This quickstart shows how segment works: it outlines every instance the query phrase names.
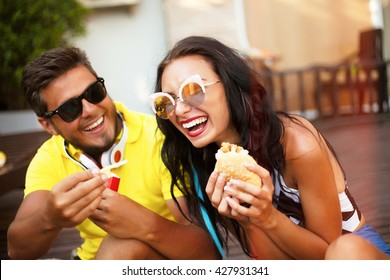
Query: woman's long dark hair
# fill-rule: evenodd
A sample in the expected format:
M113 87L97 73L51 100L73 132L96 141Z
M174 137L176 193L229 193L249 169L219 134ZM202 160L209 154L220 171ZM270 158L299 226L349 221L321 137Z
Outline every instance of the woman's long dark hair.
M212 38L197 36L192 36L179 41L169 52L158 66L155 89L156 93L162 90L161 83L162 74L167 66L176 59L192 55L199 55L211 64L215 72L219 77L223 84L226 94L232 122L240 137L239 145L245 147L258 163L274 175L275 170L281 174L285 164L284 153L280 140L283 134L283 126L277 114L273 109L270 98L267 94L258 74L252 70L245 58L237 51ZM214 225L220 224L227 235L227 227L234 227L237 237L244 251L249 254L246 238L236 221L221 216L211 204L204 190L208 179L215 166L215 153L219 147L214 142L200 149L194 147L188 139L176 129L174 125L168 120L164 120L157 117L158 125L165 137L162 149L162 159L172 175L171 191L176 184L181 190L187 200L191 215L197 215L201 203L206 208ZM197 171L205 202L199 200L195 189L193 167ZM222 238L221 228L217 235L226 248L227 239ZM194 217L188 217L192 222ZM190 180L188 185L188 175Z

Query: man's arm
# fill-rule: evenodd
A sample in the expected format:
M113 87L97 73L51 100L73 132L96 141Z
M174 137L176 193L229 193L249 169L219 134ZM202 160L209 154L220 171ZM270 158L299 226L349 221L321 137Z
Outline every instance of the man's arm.
M61 228L50 227L46 222L42 216L43 206L46 201L50 191L36 191L27 196L22 202L14 220L9 226L7 235L8 243L8 254L11 259L37 259L46 253L50 248L52 243L59 233Z
M63 228L76 226L88 217L97 207L101 199L101 194L105 187L106 178L99 176L91 171L82 171L69 176L55 185L51 191L36 191L26 196L19 209L14 220L9 227L7 236L8 242L8 254L11 259L36 259L44 255L50 248L52 243Z
M169 259L219 259L220 257L218 252L206 230L195 224L189 222L180 212L173 200L167 201L167 204L175 218L177 222L171 221L159 215L126 197L110 190L106 190L103 195L103 199L99 207L96 211L90 218L100 227L106 231L112 236L118 239L123 239L123 243L128 239L135 239L143 242L163 256ZM178 198L180 205L185 205L185 201L183 197ZM183 210L187 212L187 208L182 206Z
M177 222L176 223L167 220L159 222L159 216L155 222L154 232L151 233L149 242L147 243L160 252L167 256L167 251L169 259L220 259L218 251L206 229L204 229L198 224L190 223L182 214L177 207L176 203L172 199L166 202ZM177 199L182 208L185 212L187 216L189 216L184 197L179 197ZM172 223L174 223L176 227L172 228ZM162 238L167 240L164 242ZM173 247L179 247L177 248L171 248Z

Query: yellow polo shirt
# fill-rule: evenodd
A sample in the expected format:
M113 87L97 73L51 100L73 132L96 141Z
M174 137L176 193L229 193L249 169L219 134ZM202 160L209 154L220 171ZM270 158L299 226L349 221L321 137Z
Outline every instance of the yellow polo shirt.
M166 204L166 200L171 199L170 189L171 177L161 159L160 150L162 143L162 134L156 131L157 125L154 116L128 111L124 104L115 101L117 110L121 113L128 128L128 137L123 157L128 160L126 164L111 171L121 177L118 192L132 199L147 208L170 220L175 221ZM35 191L42 190L49 190L58 182L73 173L84 169L71 160L65 151L63 138L59 136L53 136L40 147L29 166L26 176L25 196ZM76 227L80 232L80 236L85 240L78 250L78 254L81 259L93 259L103 239L108 234L97 226L91 220L87 219ZM182 196L181 192L176 188L174 196Z

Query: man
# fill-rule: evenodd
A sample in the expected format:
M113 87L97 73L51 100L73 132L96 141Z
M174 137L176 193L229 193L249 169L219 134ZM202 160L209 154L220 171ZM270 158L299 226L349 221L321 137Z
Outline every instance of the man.
M161 135L157 132L154 117L129 111L120 103L114 103L106 91L104 80L97 75L84 52L76 48L58 48L49 51L27 65L24 70L22 83L26 96L40 123L47 132L54 135L42 145L30 164L26 176L25 197L8 231L8 253L11 259L34 259L42 257L50 248L52 243L63 228L76 227L85 241L77 250L77 259L210 259L219 256L207 232L201 227L194 225L183 197L179 197L177 204L171 197L169 173L160 157ZM111 171L121 178L118 193L107 188L107 175L98 170L104 166L118 162L126 158L129 162ZM181 194L176 189L175 194Z

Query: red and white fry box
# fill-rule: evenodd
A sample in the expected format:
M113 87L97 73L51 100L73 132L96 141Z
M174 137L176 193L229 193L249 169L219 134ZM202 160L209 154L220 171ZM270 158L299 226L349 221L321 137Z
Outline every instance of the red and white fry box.
M100 171L101 174L106 174L108 178L108 188L114 191L118 191L118 189L120 181L120 177L115 174L110 172L111 169L120 167L121 166L126 163L127 163L127 160L122 160L122 161L106 166L103 167Z
M118 189L120 181L120 177L113 173L110 173L108 180L108 188L114 191L118 191Z

